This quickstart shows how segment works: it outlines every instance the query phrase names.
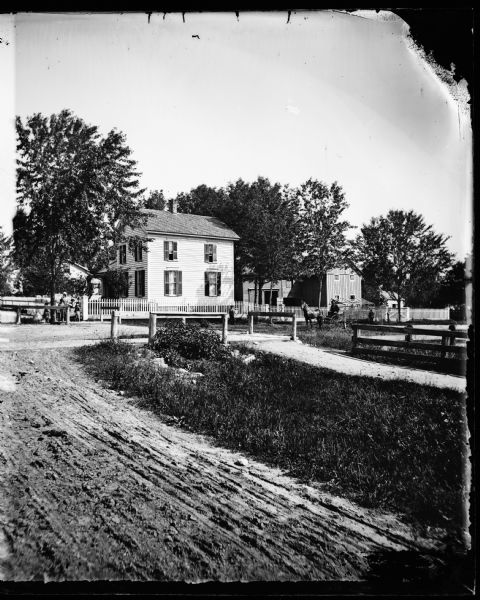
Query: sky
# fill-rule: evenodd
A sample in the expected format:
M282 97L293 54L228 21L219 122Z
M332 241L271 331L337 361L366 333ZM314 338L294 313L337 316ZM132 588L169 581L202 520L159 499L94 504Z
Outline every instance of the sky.
M67 108L105 133L116 127L125 134L141 175L141 185L149 190L162 189L167 197L200 185L223 186L240 178L250 182L261 176L295 187L310 178L341 184L350 205L345 216L356 228L391 209L416 210L439 232L450 236L449 247L461 260L472 248L472 135L464 84L449 88L415 49L405 22L390 12L362 11L355 15L333 11L295 11L287 24L287 12L241 12L238 19L234 13L187 13L183 22L181 13L151 15L150 24L146 14L34 14L0 15L0 68L3 89L0 98L0 226L9 234L15 207L15 115L25 117L37 112L49 115Z

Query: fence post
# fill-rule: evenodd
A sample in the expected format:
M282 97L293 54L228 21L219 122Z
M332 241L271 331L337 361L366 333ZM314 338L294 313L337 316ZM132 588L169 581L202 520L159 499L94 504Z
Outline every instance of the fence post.
M450 346L455 346L455 336L453 333L450 338ZM457 331L456 330L456 326L455 323L453 323L449 325L449 330L453 332Z
M407 343L411 342L411 337L412 333L409 331L405 336L405 340ZM407 324L406 327L413 330L413 328L411 324Z
M444 359L446 355L446 352L444 348L446 348L448 342L447 341L449 336L442 336L442 343L441 358Z
M84 321L88 320L89 316L88 311L88 296L83 294L82 299L82 320Z
M17 307L17 316L16 325L21 324L21 308L19 307Z
M253 312L249 312L248 315L248 323L249 321L248 332L249 334L253 334L253 318L254 320Z
M68 305L67 306L65 310L65 317L66 325L70 325L70 309Z
M156 323L157 317L155 313L151 312L150 311L149 320L149 330L148 345L151 346L153 342L155 336L156 330Z
M292 316L292 339L293 341L297 341L297 316L295 312L294 312Z
M355 351L357 345L358 331L359 325L357 324L352 324L352 328L353 332L352 337L352 351Z
M118 339L118 311L112 311L111 318L111 337L114 341Z
M222 314L222 343L226 345L227 345L228 339L228 319L226 314Z

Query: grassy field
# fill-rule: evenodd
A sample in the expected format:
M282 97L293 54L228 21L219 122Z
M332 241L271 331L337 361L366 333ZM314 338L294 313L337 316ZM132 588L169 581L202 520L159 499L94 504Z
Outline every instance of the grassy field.
M174 415L189 429L213 436L220 445L244 452L265 462L282 468L299 478L323 483L326 489L345 496L365 506L397 510L416 524L439 526L454 534L459 525L462 511L462 474L466 449L462 441L465 424L463 394L403 382L347 376L263 353L256 353L256 360L246 366L240 358L223 361L195 361L189 367L204 374L194 385L173 375L171 370L157 370L148 358L150 351L122 343L103 342L98 345L77 349L78 357L95 376L108 380L114 388L124 390L140 398L143 406L161 415Z

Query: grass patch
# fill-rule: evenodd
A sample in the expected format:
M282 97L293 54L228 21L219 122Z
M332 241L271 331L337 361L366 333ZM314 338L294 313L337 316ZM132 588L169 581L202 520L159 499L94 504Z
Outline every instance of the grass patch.
M97 345L79 348L75 351L92 373L111 382L114 388L125 390L142 398L141 404L159 414L177 416L189 429L212 436L223 446L248 453L269 464L283 468L300 479L324 482L327 490L344 495L365 506L397 510L416 522L456 530L462 511L462 473L466 449L462 443L464 427L464 394L403 382L348 376L259 352L256 360L247 365L235 358L225 361L198 360L191 369L205 373L195 385L181 380L170 370L158 370L148 358L152 351L121 343L102 342Z

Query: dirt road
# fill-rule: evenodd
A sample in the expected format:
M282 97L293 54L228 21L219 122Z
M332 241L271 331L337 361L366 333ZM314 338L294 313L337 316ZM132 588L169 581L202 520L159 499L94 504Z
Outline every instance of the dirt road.
M361 580L368 571L370 558L380 552L407 551L430 547L428 542L415 539L409 528L392 516L362 509L350 503L322 492L320 487L305 486L276 470L215 446L210 440L183 430L138 407L135 402L91 380L74 359L74 350L65 348L0 353L1 450L1 507L0 565L2 578L17 580L62 580L107 579L204 581L209 580Z

